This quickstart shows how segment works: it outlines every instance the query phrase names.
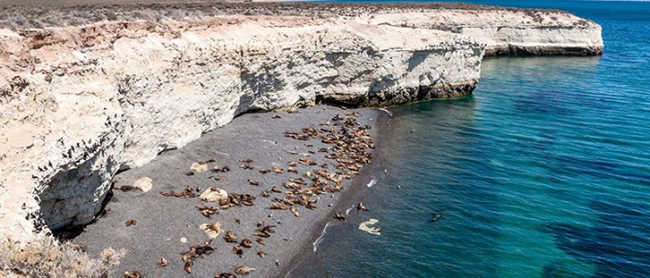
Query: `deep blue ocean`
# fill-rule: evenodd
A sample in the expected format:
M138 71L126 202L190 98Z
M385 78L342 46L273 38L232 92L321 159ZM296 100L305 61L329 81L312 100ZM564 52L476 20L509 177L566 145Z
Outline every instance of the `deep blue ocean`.
M362 199L371 210L360 213L353 209L346 223L328 226L315 255L289 275L297 277L650 277L650 2L594 1L466 1L472 3L506 6L563 9L602 24L605 49L603 57L537 58L488 58L482 64L482 76L473 96L459 99L432 101L389 108L394 115L383 132L382 151L386 159L386 173L378 176L378 182ZM378 219L382 235L372 235L358 229L359 223L370 218ZM435 213L441 216L436 222L428 221Z

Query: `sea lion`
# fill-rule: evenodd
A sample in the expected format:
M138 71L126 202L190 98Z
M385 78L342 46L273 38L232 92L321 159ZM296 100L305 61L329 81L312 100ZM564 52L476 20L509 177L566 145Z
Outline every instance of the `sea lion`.
M235 245L234 247L233 245L233 253L237 255L241 258L243 254L243 250L239 246Z
M187 260L184 266L184 270L189 274L191 274L192 271L191 268L193 265L193 261L191 260Z
M436 211L435 213L434 211L434 213L430 219L430 222L434 222L438 220L442 217L442 215Z
M240 245L247 248L251 248L252 247L252 243L250 239L246 238L245 238L241 241Z
M289 209L288 208L285 204L273 203L269 206L269 209L285 210Z
M368 211L369 210L368 208L364 206L362 202L359 202L357 205L357 209L360 210Z
M263 174L266 174L272 171L269 169L263 169L258 171Z
M224 236L223 235L223 239L227 242L237 242L237 238L233 231L228 230Z
M163 257L162 256L160 263L161 266L164 267L168 266L168 261Z
M333 217L338 220L343 221L345 220L346 216L342 214L338 213L335 213Z
M291 212L297 217L301 216L300 215L296 206L294 205L292 205L290 209Z
M274 225L267 225L263 227L260 231L260 232L265 233L273 233L272 228L277 227Z
M133 220L130 220L126 221L125 225L128 227L129 226L134 225L138 222L137 221L132 219Z
M125 272L124 274L124 278L140 278L142 277L140 273L141 272L135 271L132 272L134 273Z
M253 235L257 237L261 237L266 238L270 237L270 233L258 232L254 232Z
M261 258L265 258L263 257L267 254L266 253L260 250L257 251L258 256L260 256Z
M234 271L238 274L247 274L255 270L255 268L248 267L242 266L240 266Z

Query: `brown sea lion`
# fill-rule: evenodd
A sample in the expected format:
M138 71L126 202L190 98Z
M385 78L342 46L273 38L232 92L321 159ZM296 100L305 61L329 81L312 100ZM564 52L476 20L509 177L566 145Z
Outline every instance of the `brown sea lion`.
M235 245L234 247L233 245L233 253L237 255L241 258L243 254L243 250L239 246Z
M141 272L135 271L131 272L133 273L125 272L124 274L124 278L140 278L142 277L140 273Z
M255 268L248 267L244 266L240 266L234 271L238 274L247 274L255 270Z
M252 243L250 239L246 238L245 238L241 241L240 245L247 248L251 248L252 247Z
M233 231L228 230L224 236L223 235L223 239L227 242L237 242L237 238Z
M365 206L364 206L362 202L359 202L357 205L357 209L360 210L368 211L369 209Z
M184 266L184 270L189 274L191 274L192 271L191 268L193 265L193 261L191 260L187 260Z

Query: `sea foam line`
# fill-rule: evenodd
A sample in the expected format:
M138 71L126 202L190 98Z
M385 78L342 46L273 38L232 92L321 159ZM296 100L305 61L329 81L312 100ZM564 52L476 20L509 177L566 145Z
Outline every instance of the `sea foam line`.
M327 227L328 227L330 223L328 222L325 226L320 236L314 241L312 245L313 245L313 251L316 252L317 250L317 245L319 244L323 237L326 233Z
M384 108L379 108L379 110L387 113L392 117L393 115L393 113L388 110Z
M352 209L356 207L357 206L353 205L351 207L347 209L345 214L348 215L349 215L349 213Z
M373 177L373 179L367 184L367 188L368 186L369 188L373 186L377 183L377 178Z

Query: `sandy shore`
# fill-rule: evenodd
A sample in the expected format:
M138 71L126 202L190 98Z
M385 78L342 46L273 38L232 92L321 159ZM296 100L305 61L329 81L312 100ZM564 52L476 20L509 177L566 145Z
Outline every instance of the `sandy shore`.
M373 109L344 109L328 106L317 106L290 113L259 113L242 115L226 126L206 134L198 140L181 149L167 152L145 166L120 173L115 180L115 185L131 185L143 176L153 179L153 188L150 192L113 190L114 196L106 206L107 213L95 223L86 227L86 231L73 240L88 252L94 255L109 247L126 250L126 255L119 266L114 269L114 276L125 272L139 271L145 277L212 277L223 272L234 273L236 268L243 266L255 268L247 277L268 277L283 276L308 252L313 249L312 243L318 236L327 222L336 221L333 217L334 212L345 213L345 209L353 205L371 178L367 173L376 165L377 159L362 169L355 179L344 179L341 192L312 196L317 208L312 210L296 205L300 217L296 217L290 210L269 210L274 197L286 197L285 193L274 193L269 190L274 185L283 192L290 191L282 185L292 178L304 177L306 172L321 169L323 163L327 163L329 171L333 172L337 161L325 158L326 152L318 152L319 148L332 146L312 138L305 142L283 136L284 131L300 131L305 127L328 128L320 125L338 115L357 119L360 125L370 125L369 135L375 138L377 119L380 111ZM255 198L253 206L235 206L218 212L210 218L205 217L194 207L199 205L220 206L217 204L207 204L196 198L162 196L159 192L183 192L187 185L202 192L211 186L217 186L231 193L249 194ZM202 245L209 237L198 227L204 223L213 223L219 221L223 230L234 232L239 243L244 237L252 240L252 248L242 247L243 253L241 258L233 253L233 247L240 244L227 242L223 239L224 231L208 245L215 250L210 254L194 259L191 274L186 273L181 253L187 252L194 243ZM193 162L215 160L208 163L209 168L228 166L232 171L226 172L209 171L187 176ZM264 221L266 225L275 225L270 236L264 239L264 245L258 243L253 235L258 230L257 221ZM298 161L300 157L314 160L318 165L296 165L297 174L287 172L289 161ZM261 174L260 169L284 168L283 174L270 173ZM247 157L255 160L249 164L255 169L239 168ZM162 268L160 262L164 256L170 264ZM269 197L262 197L263 189L271 193ZM248 178L257 181L259 186L251 185ZM136 220L134 225L126 226L128 220ZM265 253L264 259L257 255L259 250ZM290 154L288 150L295 150L298 154ZM356 117L351 112L360 112ZM271 118L277 114L282 118ZM214 180L220 176L224 180Z

